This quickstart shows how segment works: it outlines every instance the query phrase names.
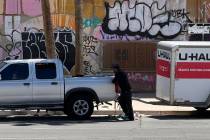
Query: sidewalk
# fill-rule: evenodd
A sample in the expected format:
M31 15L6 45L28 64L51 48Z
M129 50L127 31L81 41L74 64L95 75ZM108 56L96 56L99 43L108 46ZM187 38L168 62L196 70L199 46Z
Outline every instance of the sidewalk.
M167 105L163 103L159 100L155 98L155 93L134 93L132 99L133 99L132 101L134 113L137 112L141 114L150 115L180 115L178 114L183 115L188 114L192 112L197 111L192 107L174 106ZM122 112L118 103L114 102L108 102L111 104L106 104L99 106L99 110L94 112L94 114L99 115L117 115L122 113Z

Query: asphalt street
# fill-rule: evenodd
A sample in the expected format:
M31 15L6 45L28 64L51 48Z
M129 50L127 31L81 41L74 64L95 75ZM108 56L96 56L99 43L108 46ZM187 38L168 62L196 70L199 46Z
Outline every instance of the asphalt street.
M72 120L63 115L57 116L43 116L39 117L31 116L12 116L0 117L0 140L72 140L137 140L210 140L210 113L208 112L204 114L200 114L180 116L172 115L174 116L147 116L143 115L139 118L134 121L126 121L120 120L113 116L94 116L89 120L79 121L81 120Z

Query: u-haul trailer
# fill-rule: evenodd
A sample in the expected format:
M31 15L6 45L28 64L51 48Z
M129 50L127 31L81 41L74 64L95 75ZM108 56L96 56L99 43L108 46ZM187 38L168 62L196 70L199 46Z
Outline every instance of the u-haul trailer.
M201 110L207 109L210 105L210 42L186 41L162 41L158 43L157 48L156 74L157 81L156 84L156 97L164 101L165 101L171 105L176 105L191 106Z

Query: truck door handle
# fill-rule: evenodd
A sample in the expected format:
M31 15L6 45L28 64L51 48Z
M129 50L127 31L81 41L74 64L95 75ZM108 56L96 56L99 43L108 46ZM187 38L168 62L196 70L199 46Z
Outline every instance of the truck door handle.
M59 83L57 82L51 82L51 85L57 85Z
M23 83L24 86L29 86L31 84L29 83Z

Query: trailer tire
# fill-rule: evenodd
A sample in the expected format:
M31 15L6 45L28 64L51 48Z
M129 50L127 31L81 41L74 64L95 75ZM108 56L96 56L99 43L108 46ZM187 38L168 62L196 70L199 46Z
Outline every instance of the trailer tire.
M65 108L65 113L70 117L74 119L84 120L85 119L89 119L91 116L93 112L94 108L93 101L89 96L85 96L77 95L78 96L73 96L68 98Z

